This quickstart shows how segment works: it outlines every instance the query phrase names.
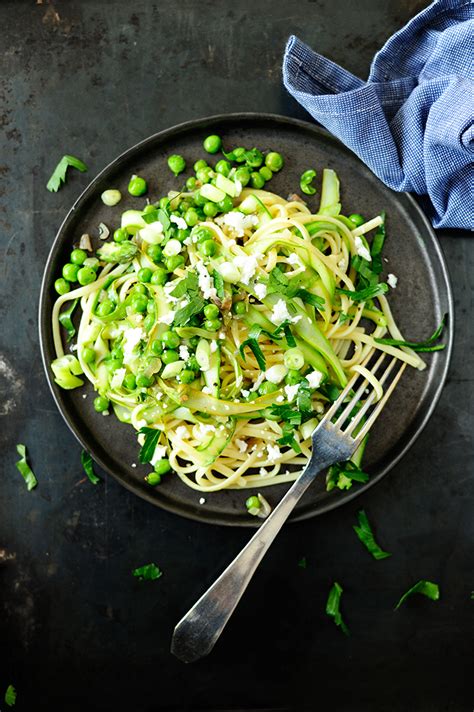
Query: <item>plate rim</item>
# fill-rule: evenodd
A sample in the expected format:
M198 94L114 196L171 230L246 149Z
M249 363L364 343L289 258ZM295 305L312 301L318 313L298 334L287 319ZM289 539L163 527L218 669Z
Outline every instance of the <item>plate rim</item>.
M38 320L39 342L42 362L50 392L61 416L83 449L90 450L80 431L60 404L46 355L47 325L50 317L46 312L47 293L51 285L48 277L51 263L64 231L76 212L89 197L104 174L132 155L158 139L166 139L187 130L194 130L209 123L244 121L271 121L312 132L335 143L340 148L352 154L355 159L363 163L360 158L335 136L315 123L275 113L257 112L232 112L201 117L179 123L156 132L132 145L109 162L88 184L76 199L60 224L50 248L43 268L38 307ZM319 516L350 502L376 484L404 457L424 430L438 403L445 384L451 361L453 346L455 321L453 292L448 268L440 242L430 222L419 204L409 193L393 191L374 174L375 178L390 192L403 197L418 216L430 236L444 281L448 306L448 325L445 357L439 368L440 374L434 393L423 417L396 455L369 481L351 492L346 491L343 497L334 499L313 510L290 517L289 522L298 522ZM184 511L173 503L158 501L150 495L125 481L98 457L94 453L94 459L100 467L123 487L154 506L185 518L207 524L223 526L257 528L261 525L261 521L249 520L231 521L213 513L206 517L204 510L193 511L189 510Z

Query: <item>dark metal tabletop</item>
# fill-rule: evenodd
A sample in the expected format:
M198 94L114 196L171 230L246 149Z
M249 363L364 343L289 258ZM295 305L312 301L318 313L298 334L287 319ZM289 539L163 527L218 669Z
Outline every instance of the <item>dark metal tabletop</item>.
M427 3L417 1L263 0L259 2L140 0L4 0L0 5L2 44L0 52L0 325L0 549L16 557L0 564L0 710L4 710L3 693L10 683L18 690L18 711L207 710L311 710L455 712L472 709L473 601L474 486L473 463L473 251L468 234L452 231L438 233L453 281L457 322L454 353L447 384L434 414L419 440L383 482L346 506L318 518L286 527L265 559L211 657L186 667L168 653L175 623L248 539L248 530L216 527L178 518L135 497L108 476L96 488L83 478L79 447L53 403L43 372L38 347L37 306L40 281L48 251L62 218L90 178L127 147L154 132L187 119L223 112L262 111L308 118L282 87L280 67L285 40L291 31L359 76L367 76L370 60L383 41ZM379 539L392 558L374 562L351 529L362 506L376 526ZM58 194L46 192L45 183L63 153L78 155L89 164L89 174L75 173ZM345 637L324 614L327 592L335 579L344 587L343 610L352 635ZM437 603L418 596L397 612L392 610L400 595L420 578L438 582L442 596ZM40 485L29 493L15 467L17 442L26 443ZM133 567L154 561L165 571L160 580L145 585L130 576ZM307 568L297 565L306 556Z

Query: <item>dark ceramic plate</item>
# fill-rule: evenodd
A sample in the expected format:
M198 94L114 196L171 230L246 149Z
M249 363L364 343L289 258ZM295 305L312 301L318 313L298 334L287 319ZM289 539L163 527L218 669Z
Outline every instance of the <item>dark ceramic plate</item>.
M207 522L229 525L254 526L258 523L246 514L245 501L250 491L228 490L207 495L205 505L198 504L202 493L187 488L177 477L167 476L158 488L152 489L142 480L150 468L143 466L131 467L138 459L138 447L133 429L111 416L105 418L92 410L93 391L90 385L70 392L62 390L53 382L49 364L54 357L50 317L55 296L53 285L73 245L84 231L96 236L100 221L111 227L118 226L120 213L127 207L140 207L144 201L128 196L127 186L130 175L136 173L148 178L151 200L181 186L182 180L173 178L166 164L167 156L174 153L183 154L189 166L203 156L202 141L210 132L222 135L226 148L241 145L281 151L285 158L285 169L271 180L270 189L284 196L299 189L299 176L305 169L314 168L320 173L324 167L335 168L341 180L344 214L356 212L371 217L385 210L387 214L386 271L399 276L398 287L390 293L390 302L396 319L404 334L413 339L425 337L434 330L446 312L450 317L446 350L425 356L429 367L423 372L409 369L373 430L368 444L365 465L371 476L367 486L354 486L350 491L326 493L324 474L319 478L297 506L293 520L307 518L343 504L380 480L404 454L420 433L432 413L444 383L451 353L452 329L452 296L446 267L439 245L423 213L411 197L390 191L348 150L334 138L312 124L274 115L236 114L212 117L183 124L154 135L122 154L96 177L74 205L61 226L50 253L45 270L40 301L40 336L43 361L51 390L65 421L83 446L103 468L134 493L161 507L185 516ZM101 191L112 186L120 189L125 197L116 208L105 208L100 199ZM265 488L263 492L274 507L288 487L279 485ZM316 209L317 197L308 201Z

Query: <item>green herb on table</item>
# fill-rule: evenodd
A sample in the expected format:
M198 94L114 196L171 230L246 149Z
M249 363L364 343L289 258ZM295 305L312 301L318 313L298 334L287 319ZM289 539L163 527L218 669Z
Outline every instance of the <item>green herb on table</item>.
M146 427L142 427L139 431L140 434L144 434L145 438L139 454L139 460L142 465L150 462L152 458L161 433L161 431L153 428Z
M23 444L17 444L16 447L17 452L20 456L21 459L15 463L17 468L23 477L27 485L28 492L29 491L36 487L38 483L36 478L33 472L27 462L26 457L26 446Z
M307 567L307 559L304 555L298 562L298 567L304 569L308 568Z
M137 578L142 581L150 581L155 580L161 577L163 572L159 568L156 564L150 563L142 566L133 570L133 576Z
M327 615L333 618L336 625L340 627L343 632L347 635L349 635L349 631L342 618L340 610L340 602L343 591L342 587L335 581L329 593L329 594L326 606L326 611Z
M439 592L439 588L438 584L428 581L424 580L420 580L412 587L401 597L394 610L397 610L405 601L408 597L415 593L423 595L433 600L438 600L440 596Z
M101 481L99 477L95 473L93 467L93 463L92 458L90 454L83 450L81 454L81 462L85 473L92 484L97 485Z
M15 705L16 701L17 693L14 687L10 684L7 688L6 693L5 691L4 699L6 704L11 707Z
M72 167L82 172L88 171L86 164L79 159L71 155L64 155L55 168L46 186L49 191L53 192L57 192L61 186L66 180L66 175L68 167Z
M373 557L378 560L386 558L391 556L391 553L383 551L375 540L374 535L366 514L364 510L358 511L359 526L354 525L353 528L359 539L364 545Z

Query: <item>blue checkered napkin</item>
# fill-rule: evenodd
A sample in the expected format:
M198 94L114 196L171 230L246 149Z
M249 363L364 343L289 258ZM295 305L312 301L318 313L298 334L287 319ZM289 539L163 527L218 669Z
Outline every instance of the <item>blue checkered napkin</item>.
M392 36L374 58L367 83L363 81L329 60L316 53L294 36L290 37L286 48L283 65L284 84L292 96L300 102L311 115L355 152L386 185L398 191L409 191L429 197L433 226L474 229L474 2L466 0L438 0L415 17L402 29Z

